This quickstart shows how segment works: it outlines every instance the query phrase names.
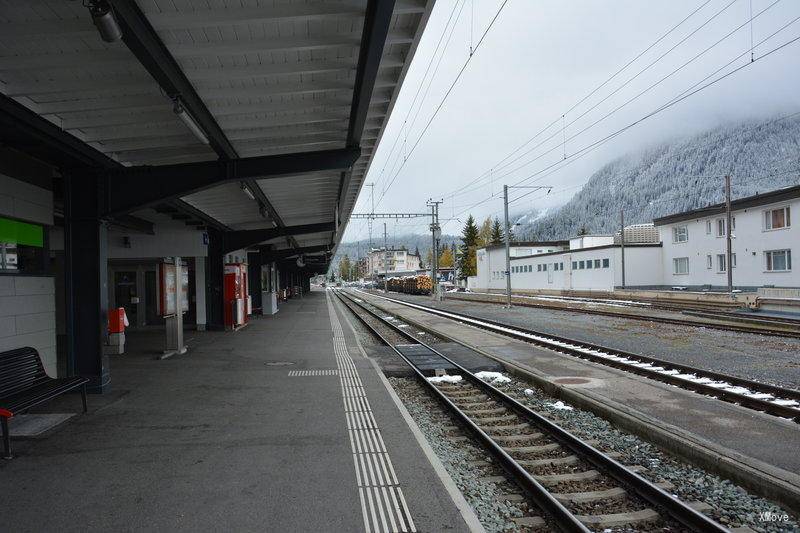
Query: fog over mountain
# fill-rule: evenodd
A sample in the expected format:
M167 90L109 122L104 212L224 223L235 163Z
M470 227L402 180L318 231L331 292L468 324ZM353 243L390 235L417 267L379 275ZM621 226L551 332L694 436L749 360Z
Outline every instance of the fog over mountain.
M733 199L800 183L800 114L790 118L726 125L690 137L663 143L648 149L623 156L605 165L592 175L578 193L563 206L548 211L519 213L514 217L520 224L514 232L522 238L559 239L575 236L582 228L591 233L609 233L619 229L620 209L624 210L626 224L651 222L653 218L706 206L724 201L724 175L731 174Z
M576 235L582 230L592 233L610 233L618 230L620 210L624 210L626 224L651 222L653 218L706 206L724 200L724 176L729 173L732 178L732 195L734 199L800 183L800 113L788 116L723 125L693 136L675 139L619 157L597 170L568 202L559 207L513 213L511 218L518 224L513 231L519 239L565 239ZM418 246L423 256L430 246L430 234L396 236L389 245L405 246L412 251ZM354 258L360 248L362 255L368 246L366 239L355 243L341 243L338 255L347 254ZM442 238L448 245L459 237L450 235Z

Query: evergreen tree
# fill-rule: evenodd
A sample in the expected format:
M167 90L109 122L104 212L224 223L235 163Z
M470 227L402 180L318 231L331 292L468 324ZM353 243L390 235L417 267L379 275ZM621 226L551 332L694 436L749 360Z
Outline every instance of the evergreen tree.
M469 276L473 276L477 274L476 261L476 250L478 243L478 236L479 230L472 215L470 215L462 232L462 242L460 248L461 254L458 267L460 279L465 279Z
M503 243L503 230L499 218L495 217L491 228L490 241L490 245L498 245Z

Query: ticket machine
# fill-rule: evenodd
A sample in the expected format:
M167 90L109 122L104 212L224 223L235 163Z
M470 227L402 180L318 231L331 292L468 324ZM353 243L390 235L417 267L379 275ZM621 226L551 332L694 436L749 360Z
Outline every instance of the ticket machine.
M247 264L243 263L229 263L224 265L224 286L223 295L224 323L226 331L238 328L246 324L248 320L248 316L251 312L251 303L248 289Z

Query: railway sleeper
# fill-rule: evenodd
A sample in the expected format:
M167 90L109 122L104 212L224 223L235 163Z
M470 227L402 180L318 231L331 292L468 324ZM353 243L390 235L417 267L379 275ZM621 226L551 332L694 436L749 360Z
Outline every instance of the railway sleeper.
M628 493L622 488L617 487L606 490L570 493L551 493L552 496L564 504L573 503L584 503L603 500L619 498ZM520 502L528 500L523 494L518 493L502 494L496 497L497 501ZM654 484L663 490L670 490L674 488L673 484L669 482L660 482ZM702 504L708 506L708 510L699 506L695 510L702 512L710 511L711 506L702 502L697 502Z
M534 432L532 433L521 434L507 435L501 435L493 436L492 438L495 442L500 443L512 443L511 448L516 447L512 444L515 442L520 441L528 442L533 440L537 440L545 436L539 432Z
M648 508L635 511L618 513L595 515L576 515L576 518L586 525L598 528L602 527L607 528L651 522L659 521L661 517L657 511Z
M527 423L518 423L520 424L506 425L499 425L495 426L487 425L481 427L482 430L491 436L493 433L511 431L531 430L531 425Z

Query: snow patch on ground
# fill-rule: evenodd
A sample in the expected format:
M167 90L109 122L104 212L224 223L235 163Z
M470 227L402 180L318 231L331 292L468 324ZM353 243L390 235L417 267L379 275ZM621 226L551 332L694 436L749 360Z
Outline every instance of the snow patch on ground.
M534 394L534 391L531 389L524 389L524 394L529 396Z
M507 383L511 382L511 379L499 372L482 371L475 374L479 379L492 383Z
M443 376L428 377L428 381L435 384L438 383L458 383L462 381L462 376L458 375L445 375Z
M565 404L561 401L559 400L558 402L546 404L549 406L553 408L554 409L561 410L565 410L570 411L574 408Z

